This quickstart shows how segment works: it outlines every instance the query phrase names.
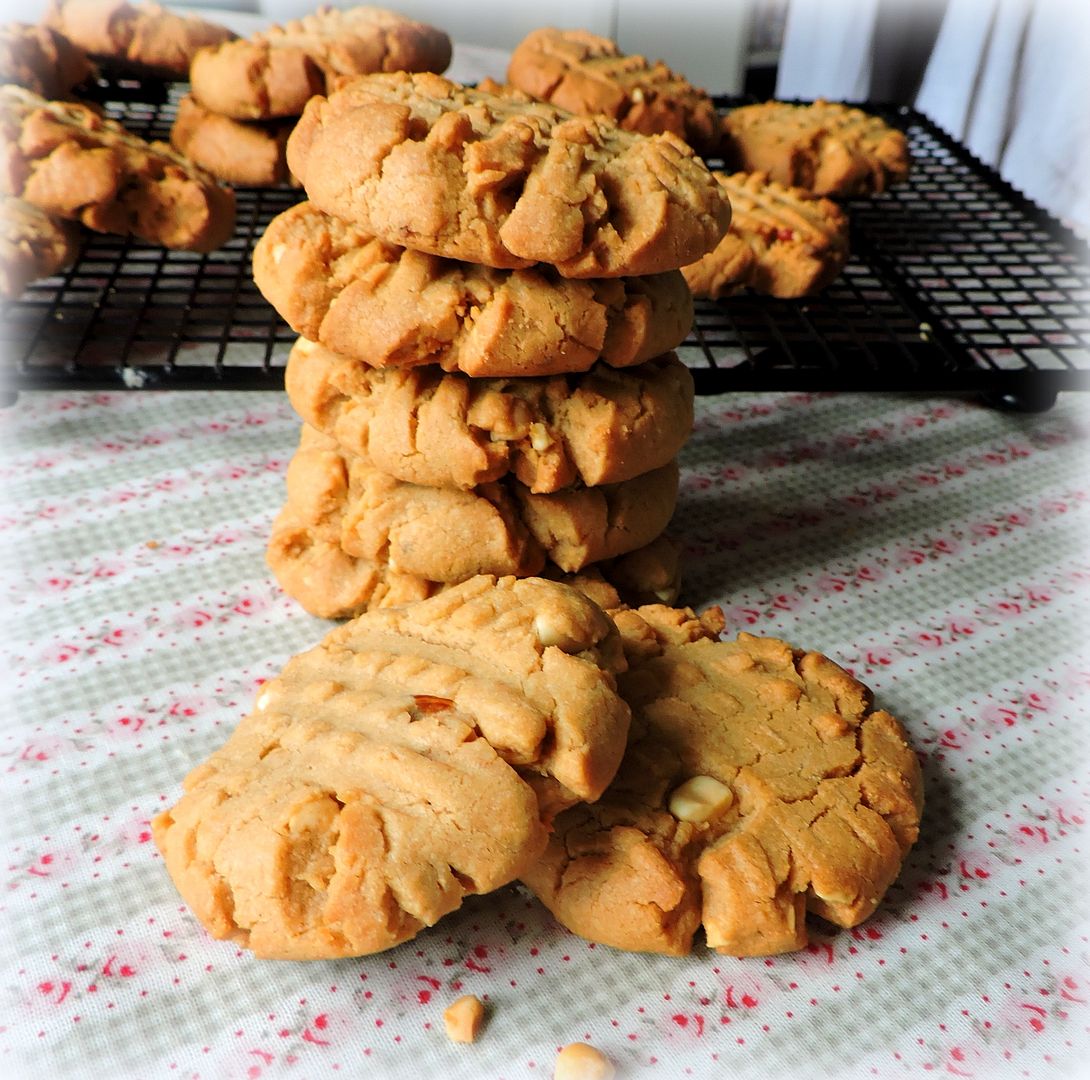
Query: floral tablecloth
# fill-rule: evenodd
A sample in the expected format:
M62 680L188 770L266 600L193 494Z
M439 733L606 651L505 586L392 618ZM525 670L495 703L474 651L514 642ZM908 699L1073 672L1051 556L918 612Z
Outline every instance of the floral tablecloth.
M885 396L735 395L700 399L696 430L686 449L675 530L687 547L687 604L723 604L730 625L827 652L859 676L906 725L922 757L928 799L922 837L876 917L854 932L815 928L809 949L793 956L738 960L698 949L686 959L624 954L571 937L520 887L478 899L403 947L366 959L313 963L263 962L207 935L179 899L149 838L149 817L176 799L183 774L224 740L264 680L328 629L282 596L263 564L263 547L299 427L283 397L272 393L27 393L1 414L4 717L0 740L3 834L0 1072L4 1077L275 1078L548 1078L558 1046L579 1039L603 1048L625 1077L1083 1076L1090 1049L1087 871L1090 724L1088 400L1071 393L1044 416L1005 415L966 401ZM440 1013L461 992L488 1000L489 1025L472 1047L447 1042Z

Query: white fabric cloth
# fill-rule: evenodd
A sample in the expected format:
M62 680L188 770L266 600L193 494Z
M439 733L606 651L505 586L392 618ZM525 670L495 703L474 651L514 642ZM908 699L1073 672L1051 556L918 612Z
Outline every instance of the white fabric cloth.
M944 10L879 0L840 0L837 4L792 0L787 19L776 92L780 98L855 100L886 100L885 87L909 89L891 99L913 101L914 71L919 84L915 105L1033 200L1086 233L1090 227L1090 5L1064 0L947 0ZM930 53L919 50L930 43L925 29L915 33L912 27L925 10L942 18ZM893 64L900 67L896 80L887 77Z

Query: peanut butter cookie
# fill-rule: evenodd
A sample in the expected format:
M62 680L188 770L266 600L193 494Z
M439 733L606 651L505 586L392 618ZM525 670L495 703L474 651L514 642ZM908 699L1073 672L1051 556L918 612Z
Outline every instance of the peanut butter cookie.
M58 217L77 220L95 231L136 235L142 239L171 248L208 252L222 245L232 234L235 216L235 195L163 143L147 143L85 105L45 100L21 87L0 86L0 143L3 147L2 193L17 196Z
M534 784L550 785L574 798L595 798L612 777L623 751L630 713L615 691L614 672L624 665L615 628L601 610L574 589L540 580L477 578L428 601L368 614L331 632L317 647L290 660L280 675L262 687L253 710L223 747L187 777L181 801L152 821L153 835L182 897L214 936L236 940L261 957L300 959L356 956L395 946L459 906L465 895L490 891L515 878L540 852L547 836Z
M499 270L409 250L381 240L304 202L273 218L254 250L252 271L259 289L291 326L306 337L374 367L432 364L474 376L529 376L584 371L600 359L616 368L644 362L677 346L692 327L692 296L679 270L642 277L579 281L562 278L550 266Z
M653 274L690 264L717 245L729 223L729 203L701 160L674 135L641 136L621 130L605 119L576 117L547 104L524 102L462 87L434 74L397 74L365 76L324 97L311 99L288 144L288 163L316 206L390 242L416 250L500 268L523 268L537 262L552 264L564 277L593 278Z
M612 613L624 640L630 670L619 678L620 691L634 711L629 746L615 781L597 804L572 808L557 817L545 855L522 877L564 926L585 937L624 949L685 954L702 923L710 947L731 955L770 955L805 947L807 910L848 928L869 917L898 873L905 854L917 838L922 801L921 769L898 721L874 707L868 690L825 656L799 651L779 640L742 634L734 641L718 641L723 619L716 608L699 619L690 611L656 606Z
M429 366L410 369L370 368L302 338L290 351L284 382L293 408L306 422L336 440L341 448L397 479L426 486L470 488L512 474L534 493L546 493L578 485L589 487L629 480L673 461L692 429L694 381L688 369L671 354L621 372L599 364L583 375L497 379L474 378Z
M51 0L42 21L44 25L58 31L86 52L105 63L125 69L184 80L188 75L190 63L198 49L233 39L236 35L228 28L194 16L184 16L167 10L155 3L129 3L124 0Z
M179 101L176 117L171 129L171 143L178 152L216 178L230 184L255 187L269 187L292 182L286 163L286 142L294 126L294 121L243 122L207 110L189 94Z
M346 554L371 560L384 559L395 572L417 575L432 581L456 582L481 573L526 576L538 573L549 559L567 573L649 544L664 531L676 503L678 472L675 462L626 481L594 488L577 488L536 495L512 478L481 485L471 490L428 487L405 483L342 451L332 440L305 425L287 473L287 503L305 520L339 541Z
M236 119L264 119L299 116L312 95L325 93L336 77L398 71L443 71L450 62L452 46L447 33L378 7L362 6L345 9L324 6L298 20L268 27L248 38L201 51L195 56L190 72L193 94L206 108Z
M803 188L816 194L846 196L885 191L890 185L907 177L910 161L905 135L877 117L846 105L819 100L805 106L773 101L734 109L724 120L726 136L724 156L731 169L747 172L765 172L780 184Z
M624 129L644 134L672 132L704 156L717 155L722 136L720 119L712 99L662 62L623 53L613 40L579 29L540 28L531 32L513 51L506 74L509 83L533 98L550 103L578 115L606 115Z
M719 298L744 288L781 298L796 298L820 293L841 271L848 258L848 217L833 201L772 180L764 173L737 173L730 175L717 172L716 177L730 198L732 209L731 229L717 248L682 271L695 296Z
M77 226L53 217L25 201L7 196L0 196L0 296L18 297L31 281L50 276L73 261L79 249L79 231Z
M0 26L0 84L12 83L49 98L65 96L75 87L89 79L93 73L93 68L84 52L61 34L47 27L16 22L10 22Z

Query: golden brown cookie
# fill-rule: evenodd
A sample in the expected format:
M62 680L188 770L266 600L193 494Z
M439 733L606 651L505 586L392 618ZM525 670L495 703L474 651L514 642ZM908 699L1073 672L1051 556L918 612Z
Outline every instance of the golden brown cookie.
M147 143L85 105L46 100L20 87L0 86L0 153L2 157L1 193L17 196L58 217L77 220L95 231L133 235L165 247L208 252L224 243L234 230L235 196L163 143Z
M84 52L61 34L47 27L16 22L9 22L0 26L0 84L13 83L49 98L65 96L75 87L89 79L93 73L93 68Z
M13 298L19 296L30 282L50 276L73 261L79 249L79 231L77 226L50 216L38 208L20 199L0 195L0 295Z
M533 785L541 781L577 798L595 798L621 760L629 711L616 694L613 672L623 665L615 628L602 611L576 591L547 581L479 578L431 600L366 615L333 631L315 648L294 658L259 692L254 709L222 748L187 777L181 801L151 823L156 843L184 900L214 936L234 939L264 957L299 959L357 956L395 946L459 906L465 895L493 890L514 878L545 845L545 827Z
M662 62L623 53L614 41L580 29L564 30L549 27L537 29L526 36L512 53L507 72L508 83L532 97L579 115L606 115L623 129L644 134L672 132L705 157L719 152L722 135L720 120L712 99Z
M42 23L63 34L75 44L96 58L115 66L182 79L187 77L191 60L198 49L233 39L236 35L228 28L194 16L184 16L167 10L155 3L129 3L124 0L51 0Z
M239 186L269 187L292 182L287 168L285 149L287 140L294 126L294 121L247 122L235 120L207 110L189 94L179 101L176 117L171 129L171 143L178 152L219 180Z
M657 606L612 613L624 640L630 668L618 681L634 714L628 750L612 786L595 805L570 808L557 818L545 855L522 877L564 926L585 937L624 949L684 955L702 923L710 947L731 955L770 955L804 947L807 910L841 926L854 926L873 913L918 834L922 797L920 767L898 721L873 706L869 691L829 659L773 639L741 634L733 641L717 640L723 623L717 608L699 619L690 611Z
M388 243L303 201L274 218L254 248L253 271L256 285L295 331L332 349L374 367L432 364L474 376L530 376L585 371L599 359L617 368L641 363L676 347L688 334L693 318L692 296L679 270L642 277L579 281L562 278L549 266L502 271L414 251Z
M671 135L642 136L621 130L605 119L574 117L550 105L518 101L462 87L435 74L363 76L324 98L312 98L288 144L288 163L316 206L390 242L416 250L500 268L519 268L538 262L552 264L565 277L590 278L653 274L687 265L715 247L729 225L729 204L705 166L686 144Z
M675 462L626 481L593 488L576 488L536 495L512 478L480 485L472 490L428 487L405 483L344 452L334 441L304 424L299 445L287 472L287 502L302 518L338 540L346 554L370 560L384 559L395 572L417 575L431 581L456 582L481 573L526 576L538 573L548 559L567 573L630 552L651 542L664 531L676 503L678 472Z
M726 134L724 156L730 169L748 172L765 172L780 184L799 187L820 195L853 195L880 192L907 177L910 160L905 136L880 118L842 104L818 100L805 106L773 101L733 109L723 122Z
M695 296L718 298L748 287L755 291L784 299L813 295L822 290L839 274L848 258L848 216L833 202L796 187L788 187L769 179L766 173L737 173L730 175L717 172L716 177L730 198L732 209L731 228L719 247L682 271Z
M451 584L483 572L529 576L541 573L550 563L567 574L628 554L654 541L664 530L676 503L677 467L674 463L619 484L536 495L511 478L466 490L407 485L342 452L333 441L305 426L287 473L287 502L273 525L266 560L283 588L313 614L338 618L369 605L398 603L406 596L431 594L436 583Z
M620 372L600 364L583 375L497 379L474 378L428 366L408 370L371 368L301 338L290 352L284 382L293 408L307 423L333 438L341 448L397 479L426 486L470 488L512 474L533 492L546 493L578 485L590 487L631 479L673 461L691 431L693 419L693 379L688 369L672 354Z
M249 38L202 51L193 60L190 76L194 96L210 110L238 119L262 119L299 116L311 96L326 93L335 77L398 71L443 71L450 62L452 45L448 35L433 27L380 8L365 6L342 9L324 6L298 20L266 28Z

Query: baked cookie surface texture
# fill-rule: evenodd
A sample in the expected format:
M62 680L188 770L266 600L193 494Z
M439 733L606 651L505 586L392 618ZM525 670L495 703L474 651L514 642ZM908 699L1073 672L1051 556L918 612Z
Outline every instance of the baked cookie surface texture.
M11 298L19 296L30 282L49 276L71 263L79 250L79 229L74 224L52 217L33 205L13 197L0 195L0 295Z
M399 74L363 76L329 95L312 99L288 142L288 164L316 206L388 242L453 259L512 269L547 262L564 277L589 278L654 274L692 263L718 243L729 224L729 203L703 163L688 146L672 135L642 136L623 131L605 119L576 117L547 104L526 103L463 87L434 74Z
M188 76L190 63L197 50L233 39L236 35L229 29L196 16L183 15L166 9L155 3L129 3L124 0L51 0L43 19L43 24L62 33L75 44L96 58L138 71L182 79Z
M557 784L573 798L596 798L618 766L628 726L628 709L616 694L613 672L624 665L614 626L598 607L574 590L547 581L479 578L424 602L366 615L331 632L317 647L290 660L278 677L263 685L253 710L222 748L187 776L179 803L152 821L152 833L183 899L214 936L234 939L262 957L300 959L357 956L392 947L457 908L466 894L490 891L512 880L541 850L547 836L533 782Z
M717 179L729 196L732 208L731 228L716 249L682 271L695 296L717 299L747 287L757 292L781 298L794 298L817 294L842 271L849 255L848 216L833 202L799 188L784 186L762 173L715 173Z
M584 375L481 380L431 366L409 369L371 368L301 338L289 354L284 383L293 408L309 424L335 440L341 448L397 479L424 486L469 488L512 474L534 493L546 493L578 485L590 487L630 479L669 463L676 457L692 429L694 388L691 372L672 353L621 372L600 364Z
M773 101L733 109L724 120L726 136L724 156L731 169L748 172L764 172L781 184L799 187L820 195L850 196L885 191L890 185L906 178L911 164L905 135L879 118L854 107L819 100L805 106Z
M194 95L206 108L236 119L265 119L300 115L310 97L328 91L331 81L339 77L397 71L443 71L450 62L452 46L448 35L433 27L380 8L361 6L344 9L325 6L294 21L269 27L250 37L198 52L189 71Z
M208 252L222 245L232 234L235 218L235 196L164 143L148 143L84 105L46 100L20 87L0 86L0 152L4 156L0 193L17 196L58 217L76 220L96 231L133 236L171 248Z
M372 367L433 365L474 376L526 376L585 371L599 359L617 368L642 363L674 348L686 337L693 319L692 295L679 269L647 276L581 281L565 279L549 266L500 270L401 248L303 202L272 219L252 254L254 279L264 295L298 333Z
M49 27L17 22L11 22L0 25L0 84L13 83L49 98L63 96L92 76L93 69L84 52L61 34Z
M207 110L191 95L186 95L179 102L170 137L173 148L198 166L225 183L244 186L268 187L290 182L291 178L286 164L286 142L294 126L294 121L242 122Z
M664 64L638 55L624 55L614 41L586 31L539 28L527 35L513 51L506 75L510 84L528 95L580 115L606 115L624 129L645 134L672 132L703 155L715 155L721 144L721 125L713 99Z
M716 609L697 619L689 610L656 606L612 613L624 640L629 669L618 684L633 713L630 743L615 780L599 802L570 809L557 818L544 856L522 877L564 926L584 937L620 948L674 954L687 953L701 924L710 947L732 956L769 955L805 947L807 910L843 927L855 926L875 910L917 837L922 802L921 769L900 724L886 712L873 708L868 690L823 655L799 651L779 640L742 634L734 641L717 640L723 621Z

